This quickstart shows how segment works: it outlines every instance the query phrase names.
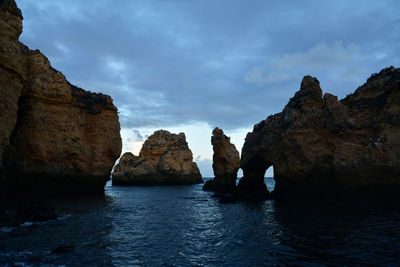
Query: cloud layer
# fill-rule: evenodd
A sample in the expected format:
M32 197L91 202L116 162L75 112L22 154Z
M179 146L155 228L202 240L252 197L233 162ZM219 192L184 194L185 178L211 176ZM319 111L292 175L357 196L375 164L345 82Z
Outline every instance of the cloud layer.
M72 0L46 1L20 0L19 4L24 14L24 32L21 39L32 48L40 48L50 59L53 65L64 73L71 82L93 91L101 91L111 95L119 108L123 128L163 127L199 121L229 129L251 126L271 113L279 112L297 89L303 76L309 74L317 76L325 90L343 96L351 92L372 73L399 62L400 28L400 1L296 1L289 4L278 1L130 1L93 0L85 1Z

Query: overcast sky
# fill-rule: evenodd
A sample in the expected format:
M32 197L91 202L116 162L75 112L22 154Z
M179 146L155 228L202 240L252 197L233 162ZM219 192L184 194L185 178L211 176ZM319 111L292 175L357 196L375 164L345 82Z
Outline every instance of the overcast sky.
M399 68L400 56L400 1L346 1L325 1L207 0L148 1L120 0L16 0L24 15L23 30L20 40L33 49L39 49L50 59L52 66L61 71L70 82L88 90L111 95L120 113L124 151L130 150L137 153L144 139L155 130L163 128L175 132L185 132L190 146L204 176L212 176L210 161L212 154L210 139L212 129L216 126L220 127L230 136L240 151L247 132L252 130L253 125L269 115L279 112L299 88L303 76L309 74L318 78L324 92L330 92L342 98L364 83L371 74L391 65Z

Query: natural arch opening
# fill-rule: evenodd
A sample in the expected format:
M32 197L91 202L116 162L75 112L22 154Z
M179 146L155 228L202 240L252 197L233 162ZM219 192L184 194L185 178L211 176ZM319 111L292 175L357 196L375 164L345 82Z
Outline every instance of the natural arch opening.
M269 192L272 192L275 188L274 170L273 166L270 166L266 171L264 175L264 181L267 187Z
M244 177L240 180L237 189L238 197L239 199L257 201L262 201L266 200L270 197L269 190L266 185L265 180L265 176L266 172L272 165L271 163L266 161L263 157L256 156L247 161L245 165L242 165Z
M237 174L236 185L239 183L240 179L244 178L243 177L243 170L240 168L239 167Z
M264 183L267 187L268 191L271 192L275 189L274 168L271 162L267 161L262 157L256 157L252 158L244 168L243 170L244 176L249 182L254 183L260 183L264 182Z

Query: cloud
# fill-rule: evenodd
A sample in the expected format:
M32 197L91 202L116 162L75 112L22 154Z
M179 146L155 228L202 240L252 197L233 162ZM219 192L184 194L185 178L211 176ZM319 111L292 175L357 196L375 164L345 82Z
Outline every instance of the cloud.
M300 68L315 69L320 69L333 67L340 66L345 66L352 63L357 60L360 56L358 53L359 47L354 44L350 44L345 47L341 41L337 41L331 44L320 43L312 47L306 52L302 53L302 52L286 55L276 61L274 64L278 69L296 69Z
M256 84L258 87L266 84L272 84L298 78L301 72L305 73L319 71L317 72L326 71L335 74L342 80L352 80L360 76L363 70L362 62L366 57L359 52L359 47L354 44L350 44L345 47L341 41L337 41L331 44L319 43L304 52L299 52L292 54L286 54L271 60L265 67L261 66L256 66L246 73L244 78L246 82Z
M201 159L199 155L194 161L197 163L197 167L198 166L203 177L214 177L214 175L212 165L212 160L208 159Z
M132 130L132 132L135 137L134 141L139 141L141 142L146 140L144 140L145 138L140 134L139 130Z
M281 1L231 1L223 0L207 4L201 1L132 1L90 0L84 2L76 0L60 1L44 0L40 1L20 0L18 3L24 14L24 31L20 39L33 49L38 48L49 58L55 68L63 72L69 81L91 91L105 93L111 95L120 112L121 126L129 129L179 126L196 122L202 122L228 129L248 128L272 113L279 112L298 88L303 75L310 74L318 77L324 90L343 96L353 91L371 74L386 66L398 64L400 56L398 50L400 38L398 9L400 2L396 1L331 2L311 1L286 3Z

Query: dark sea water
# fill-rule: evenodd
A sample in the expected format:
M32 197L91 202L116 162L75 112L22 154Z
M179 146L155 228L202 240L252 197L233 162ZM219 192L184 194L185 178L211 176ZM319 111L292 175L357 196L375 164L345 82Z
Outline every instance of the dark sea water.
M210 197L212 193L200 190L203 185L155 187L126 187L112 186L107 184L105 197L99 197L49 200L56 208L60 218L54 221L33 224L29 223L13 228L0 228L0 266L245 266L290 265L318 266L331 265L343 266L366 265L400 265L400 213L397 209L329 207L320 206L284 205L271 201L255 204L244 203L220 204L217 199ZM58 246L69 246L64 253L51 253ZM273 182L272 178L265 178L270 189Z

